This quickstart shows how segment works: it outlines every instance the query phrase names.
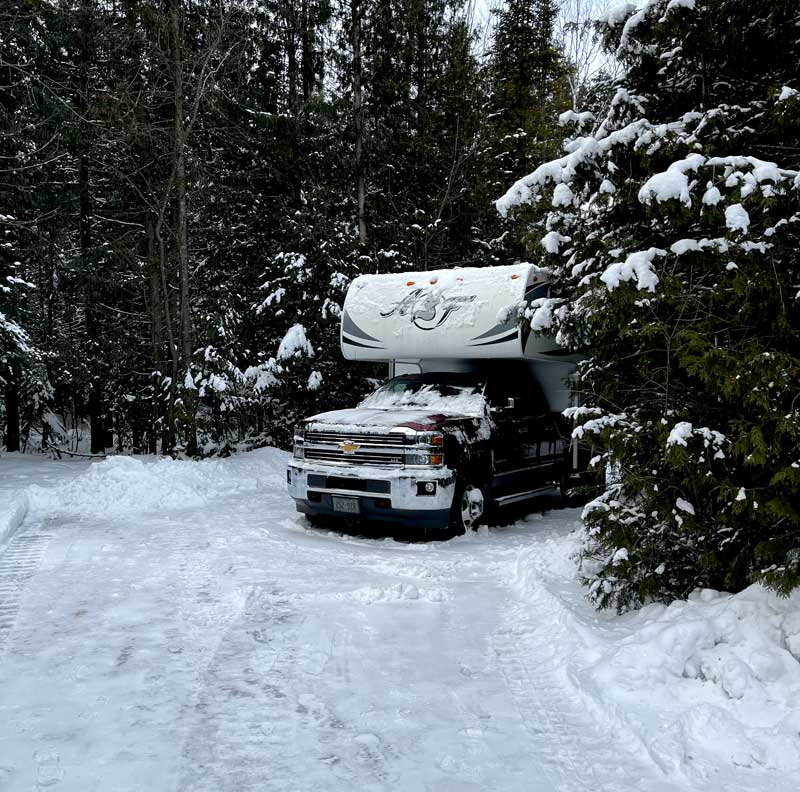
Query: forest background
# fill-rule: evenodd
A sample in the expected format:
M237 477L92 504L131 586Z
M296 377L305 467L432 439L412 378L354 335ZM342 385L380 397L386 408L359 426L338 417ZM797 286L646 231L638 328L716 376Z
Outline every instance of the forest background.
M562 110L608 99L599 36L592 21L598 5L581 0L514 0L491 11L468 0L113 0L1 0L0 21L0 418L7 450L55 447L73 453L123 452L205 455L268 444L287 446L294 422L313 411L350 404L382 372L372 366L341 365L337 323L346 287L359 274L506 263L526 257L523 228L499 216L492 202L515 180L557 153L566 131L556 123Z
M519 319L580 354L573 436L594 446L593 467L606 473L604 491L585 508L582 573L596 604L622 609L707 588L738 591L757 579L785 594L800 584L800 88L800 9L784 0L641 0L603 8L585 0L511 0L491 11L465 0L30 0L1 2L0 15L0 409L6 450L206 456L264 445L288 446L294 423L315 411L351 405L384 373L377 367L341 364L338 327L344 292L357 274L531 261L550 269L550 294L521 309Z

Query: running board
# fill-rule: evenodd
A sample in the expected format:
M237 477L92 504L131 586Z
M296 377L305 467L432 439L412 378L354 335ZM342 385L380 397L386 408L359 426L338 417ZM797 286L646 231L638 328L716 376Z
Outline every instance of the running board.
M543 494L551 492L558 487L554 485L549 485L551 486L542 487L522 493L504 496L492 499L497 506L503 506L520 501L524 500Z

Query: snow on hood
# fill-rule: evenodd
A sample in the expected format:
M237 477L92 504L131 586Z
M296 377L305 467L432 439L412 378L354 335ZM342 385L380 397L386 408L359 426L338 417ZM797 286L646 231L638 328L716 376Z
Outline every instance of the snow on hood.
M423 385L417 389L400 391L381 388L361 402L360 407L385 410L426 410L445 415L480 417L486 414L486 403L481 393L475 387L454 387L455 393L442 394L437 385L432 383Z
M433 409L382 409L367 407L356 408L325 412L306 419L307 428L315 428L319 425L328 431L353 432L384 434L393 429L404 428L416 430L433 430L444 422L456 418L475 417L453 412L447 413Z

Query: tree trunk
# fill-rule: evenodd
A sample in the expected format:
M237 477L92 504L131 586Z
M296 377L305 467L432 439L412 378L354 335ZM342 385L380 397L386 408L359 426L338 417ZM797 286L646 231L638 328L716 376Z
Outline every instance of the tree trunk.
M17 384L14 380L9 379L5 387L5 403L6 421L4 437L4 444L7 452L18 452L20 449L20 420L19 389Z
M178 0L170 0L170 24L172 40L173 118L173 149L175 180L175 245L180 287L179 325L184 363L188 363L192 350L192 328L190 302L190 288L188 262L186 175L185 146L186 135L184 102L182 21Z
M90 452L93 454L102 454L105 450L105 431L103 418L101 385L94 381L91 383L88 404L90 424Z
M164 328L165 314L164 297L161 284L160 247L157 249L156 227L159 223L158 219L148 215L145 221L145 229L147 244L147 260L149 264L149 306L151 333L152 371L160 371L166 362L163 358L165 333ZM151 376L152 392L146 427L147 445L147 453L157 454L158 421L159 417L164 418L161 409L160 393ZM141 439L138 444L133 442L141 447Z
M139 421L138 414L131 425L132 437L132 453L137 455L142 453L143 449L141 425Z
M355 166L357 201L357 216L359 235L359 239L362 245L367 242L367 231L365 207L366 189L363 158L364 128L362 82L361 37L361 11L360 0L351 0L353 60L353 82L352 86L355 145Z
M162 454L169 454L174 450L175 442L174 408L176 393L176 385L180 364L172 319L166 266L167 266L165 245L161 232L163 218L159 217L154 225L154 237L158 253L159 275L162 294L163 316L170 356L171 367L169 395L169 401L166 408L163 412L163 418L161 435L162 439ZM159 386L154 383L154 404L160 401L163 397L163 392Z
M315 86L315 73L312 32L310 28L310 22L308 4L308 0L301 0L301 57L302 91L304 102L308 102Z
M145 229L147 244L146 254L149 267L149 304L153 369L159 369L162 363L164 333L163 324L163 311L160 280L160 269L156 253L155 220L149 215L145 221Z
M293 0L284 0L286 35L285 45L287 58L287 78L288 100L290 110L293 114L297 108L298 67L296 47L297 33L296 17Z
M183 365L181 371L190 367L193 350L193 332L188 247L187 216L186 161L185 151L186 137L186 122L184 106L182 21L179 4L180 0L172 0L171 5L170 23L172 35L172 59L174 98L174 158L176 199L175 210L175 238L180 288L180 316L179 320ZM183 400L186 419L186 439L187 451L191 456L197 453L196 432L194 418L194 399L190 393L184 393ZM178 383L173 380L171 391L174 393Z
M94 8L91 0L83 0L80 7L80 55L78 92L77 101L81 116L79 140L78 167L79 214L78 222L80 258L85 281L84 296L85 329L90 350L88 364L90 380L88 405L90 428L90 453L103 453L105 449L105 435L103 417L103 385L100 375L100 344L101 328L95 307L97 300L95 280L98 274L94 272L91 263L92 232L91 223L92 203L88 155L90 131L85 121L89 106L89 66L92 60L91 43Z
M88 405L90 428L90 452L94 454L103 453L105 448L105 433L103 417L103 385L99 372L99 339L101 331L95 308L96 296L93 285L87 284L84 297L85 325L88 342L92 348L90 353L89 370L91 378ZM87 271L91 245L91 229L90 220L91 208L89 170L86 156L81 154L79 162L79 233L81 257Z

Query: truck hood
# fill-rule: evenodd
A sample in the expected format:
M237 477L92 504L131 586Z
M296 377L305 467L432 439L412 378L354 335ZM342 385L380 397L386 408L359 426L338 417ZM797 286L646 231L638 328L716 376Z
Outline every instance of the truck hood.
M305 419L306 426L331 431L355 432L383 434L395 429L405 428L417 431L433 431L445 424L459 419L474 421L476 417L455 413L442 413L434 410L416 409L397 410L359 407L355 408L326 412Z

